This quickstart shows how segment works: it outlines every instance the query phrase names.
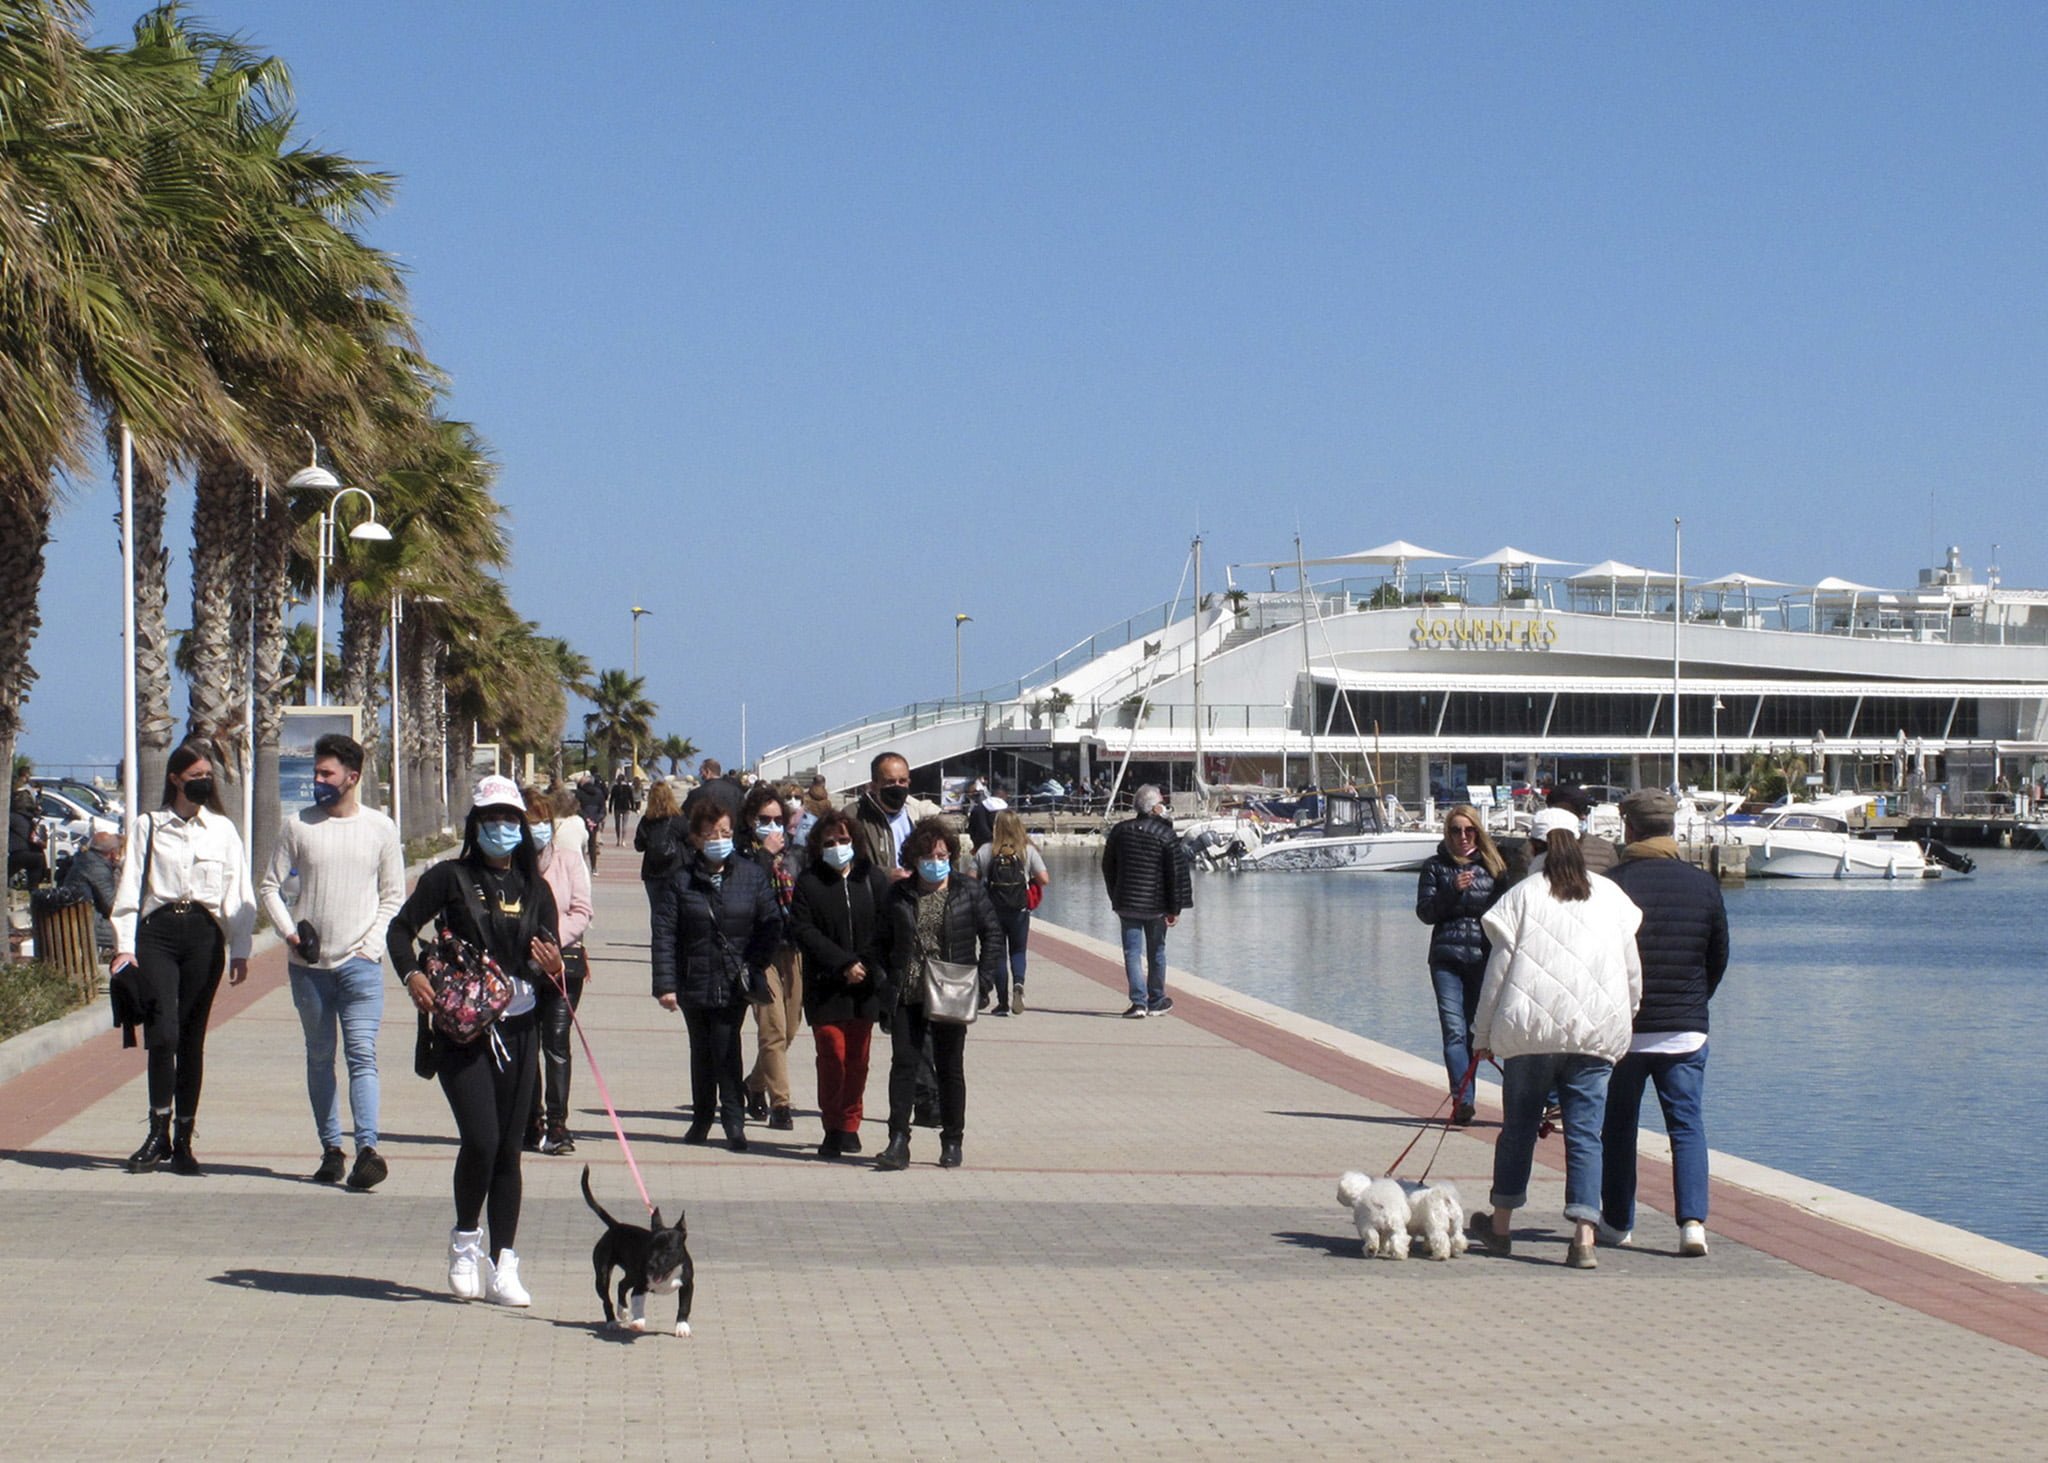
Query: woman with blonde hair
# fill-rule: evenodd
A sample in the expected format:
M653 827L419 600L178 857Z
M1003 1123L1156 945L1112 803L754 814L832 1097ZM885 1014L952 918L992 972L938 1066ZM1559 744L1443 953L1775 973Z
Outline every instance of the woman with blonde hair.
M1464 1083L1472 1064L1471 1025L1478 1003L1491 945L1480 921L1496 897L1505 862L1475 807L1458 803L1445 814L1443 843L1420 870L1416 908L1418 919L1432 927L1428 963L1438 1008L1446 1070L1454 1107L1453 1121L1461 1126L1471 1123L1475 1109Z
M680 805L670 784L664 779L656 779L651 786L634 835L634 848L642 854L641 878L652 906L658 889L676 869L684 851L685 826L680 816Z
M1007 947L1007 967L997 975L995 1017L1023 1014L1027 940L1031 921L1031 887L1046 888L1051 880L1046 864L1029 837L1020 814L1006 808L994 817L991 839L975 851L974 868L1001 923Z

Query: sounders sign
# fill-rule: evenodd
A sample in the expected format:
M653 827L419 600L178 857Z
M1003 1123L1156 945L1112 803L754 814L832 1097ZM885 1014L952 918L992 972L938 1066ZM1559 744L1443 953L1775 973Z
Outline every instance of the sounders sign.
M1531 618L1483 619L1420 616L1415 620L1410 642L1417 648L1548 650L1559 639L1556 621Z

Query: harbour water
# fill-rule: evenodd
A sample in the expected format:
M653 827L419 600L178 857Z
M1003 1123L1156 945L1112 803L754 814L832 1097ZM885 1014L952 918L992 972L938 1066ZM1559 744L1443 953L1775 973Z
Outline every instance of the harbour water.
M2039 1253L2048 1253L2048 1186L2040 1178L2041 1134L2048 1121L2048 919L2048 855L1986 851L1973 875L1902 885L1760 880L1727 892L1733 956L1713 1008L1706 1110L1713 1147L1960 1226ZM1246 994L1419 1055L1441 1060L1441 1045L1425 964L1428 931L1413 915L1415 876L1331 872L1197 876L1195 910L1169 934L1168 962ZM1047 849L1052 881L1041 916L1112 942L1118 930L1103 893L1097 849ZM1653 1097L1643 1107L1646 1126L1661 1126Z

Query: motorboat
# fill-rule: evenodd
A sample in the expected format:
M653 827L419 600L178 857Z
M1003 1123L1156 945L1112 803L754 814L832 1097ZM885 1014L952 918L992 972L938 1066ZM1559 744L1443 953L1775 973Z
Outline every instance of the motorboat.
M1752 822L1724 822L1716 827L1716 838L1749 849L1747 871L1752 876L1844 880L1918 880L1941 877L1945 862L1967 871L1969 861L1930 856L1929 850L1911 839L1868 839L1858 836L1851 823L1851 813L1866 803L1865 797L1850 795L1808 802L1784 803L1761 814Z
M1417 869L1440 847L1440 834L1424 829L1397 829L1388 825L1377 800L1334 791L1323 795L1322 819L1304 824L1276 823L1245 815L1202 819L1180 830L1196 868L1247 872L1268 871L1339 870L1361 872L1399 872Z

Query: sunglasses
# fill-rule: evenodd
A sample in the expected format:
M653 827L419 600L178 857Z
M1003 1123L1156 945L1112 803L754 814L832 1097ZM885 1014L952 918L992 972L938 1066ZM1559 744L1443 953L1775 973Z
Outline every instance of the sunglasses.
M1467 838L1477 839L1477 830L1469 825L1459 825L1447 830L1447 836L1460 839Z

